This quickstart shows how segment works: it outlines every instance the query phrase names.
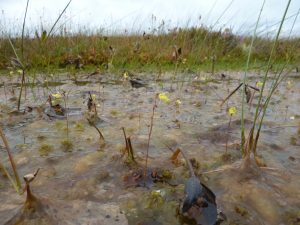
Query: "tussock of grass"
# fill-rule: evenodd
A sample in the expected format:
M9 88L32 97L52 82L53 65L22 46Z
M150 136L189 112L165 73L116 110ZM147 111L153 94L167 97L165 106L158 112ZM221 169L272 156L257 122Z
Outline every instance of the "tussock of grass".
M51 153L53 151L53 147L50 145L46 144L42 144L39 149L40 156L48 156L50 152Z
M63 151L67 152L71 152L73 148L73 143L69 140L65 139L61 141L61 146Z
M74 126L75 130L80 132L84 131L85 128L84 127L83 123L79 122L76 122Z

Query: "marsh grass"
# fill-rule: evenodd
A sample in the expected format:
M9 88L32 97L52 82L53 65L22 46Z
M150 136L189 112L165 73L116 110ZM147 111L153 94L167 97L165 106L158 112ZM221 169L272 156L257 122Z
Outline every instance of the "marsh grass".
M21 84L17 105L17 109L19 112L20 108L23 89L25 86L25 100L26 98L26 89L25 80L26 82L25 76L26 72L28 69L30 60L28 60L27 55L25 56L25 36L24 37L25 31L25 25L27 14L29 2L29 0L27 0L25 11L22 28L21 41L20 47L21 49L21 58L20 58L15 46L18 46L16 44L14 45L10 37L7 38L12 49L14 54L14 59L11 55L10 58L12 58L11 63L12 65L18 69L22 69L22 75ZM69 6L72 0L70 0L51 28L50 32L49 33L47 37L47 31L43 31L42 36L42 42L46 42L48 36L50 35L63 14ZM38 45L43 52L42 47L45 46L45 43ZM26 56L27 60L26 62L25 59ZM0 42L0 47L1 45L1 40ZM31 51L29 50L31 49L26 49L27 50Z
M68 139L63 139L62 141L61 139L60 145L61 143L61 147L64 152L71 152L74 146L72 142Z
M242 82L243 87L242 98L242 102L241 121L241 148L243 155L245 152L244 146L245 142L245 128L244 123L245 115L244 117L245 105L245 100L247 76L247 73L249 69L249 66L253 48L255 39L256 39L256 34L259 23L263 9L265 4L265 0L264 0L261 7L255 27L252 38L251 37L251 42L247 58L246 65L243 78L243 84Z
M286 7L280 24L269 55L267 63L265 72L263 78L262 86L260 91L257 106L253 118L253 122L247 138L246 142L244 142L245 138L244 133L244 116L245 92L243 91L242 103L243 107L242 114L242 146L242 150L244 154L245 162L245 168L247 168L250 162L251 153L253 153L256 163L259 167L262 161L257 154L257 145L259 138L261 129L264 119L264 117L272 96L280 83L284 77L284 71L285 67L288 63L290 61L290 57L287 57L286 62L278 72L274 74L273 80L268 93L265 100L263 100L263 95L267 82L271 80L268 75L269 75L272 66L274 63L276 57L277 59L276 50L279 45L279 36L281 32L286 16L288 10L291 2L291 0L289 0ZM244 76L244 91L246 87L245 81L246 77L247 69L249 65L249 61L253 44L255 38L257 25L256 26L252 41L251 47L249 51L246 69ZM263 9L265 1L264 0L261 10ZM258 24L260 17L260 13L259 15L257 23Z
M42 156L48 156L50 152L51 153L53 151L53 147L51 145L47 144L42 144L39 148L38 150L41 157Z
M103 32L91 31L86 31L82 30L75 34L53 33L44 37L37 32L35 37L25 36L23 41L24 45L24 64L31 64L28 73L35 71L49 72L61 70L61 69L75 72L76 60L79 56L84 67L79 69L87 72L96 70L103 71L108 70L112 72L125 69L138 71L149 70L158 71L171 70L181 72L186 69L195 70L199 69L210 71L214 74L221 69L241 69L243 64L247 59L247 50L251 42L251 37L244 37L232 34L229 29L215 31L200 25L200 27L182 28L168 32L156 34L147 34L147 37L140 34L115 34L107 35ZM264 37L257 37L252 45L251 64L250 69L263 67L272 46L272 39ZM9 48L9 40L4 37L0 39L0 69L7 69L9 66L7 59L14 56L13 50ZM280 48L276 49L276 63L283 63L287 52L294 44L299 42L299 38L280 39ZM174 46L181 49L181 55L177 60L173 60L172 55ZM300 57L300 52L295 50L291 59L291 63L296 63ZM20 46L22 41L17 37L11 39L15 46Z

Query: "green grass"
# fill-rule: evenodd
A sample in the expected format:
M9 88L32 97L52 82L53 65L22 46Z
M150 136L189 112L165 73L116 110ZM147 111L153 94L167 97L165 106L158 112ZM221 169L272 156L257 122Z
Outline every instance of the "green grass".
M278 67L279 69L277 73L271 75L271 68L275 63L277 59L282 58L280 52L282 48L282 41L279 37L283 27L286 16L290 6L291 0L289 0L283 14L282 19L279 26L274 39L272 42L272 48L270 49L268 58L266 61L266 67L264 73L262 77L262 86L260 89L259 95L251 128L249 132L248 137L245 146L244 120L243 111L241 115L242 123L241 134L242 150L244 154L244 162L245 168L249 168L250 158L251 154L253 154L255 161L258 166L265 166L264 162L260 158L260 157L257 153L257 147L263 122L271 99L274 93L283 79L285 75L284 70L286 70L288 65L294 56L289 50L293 50L292 46L285 55L285 63L281 66ZM246 68L245 74L243 80L246 81L247 75L247 69L249 64L249 60L251 56L256 30L256 27L254 32L251 46L252 46L249 50L249 55ZM271 82L271 85L268 91L266 99L263 99L263 95L267 88L265 88L268 82ZM243 91L242 104L244 108L245 100L245 95ZM261 11L263 9L265 1L264 0ZM257 24L258 24L260 16L259 14ZM261 104L263 107L259 108Z
M192 28L180 29L174 32L156 35L142 35L130 34L105 36L100 33L95 34L91 32L79 33L72 35L60 35L43 37L43 31L39 32L37 31L34 38L24 37L23 42L24 66L28 66L28 73L33 73L37 71L42 72L50 73L54 71L70 71L77 72L74 68L76 59L80 58L80 63L84 66L82 70L92 71L97 68L101 71L106 71L108 67L111 72L127 69L137 71L159 71L174 70L176 62L172 57L174 46L182 49L182 54L178 57L177 62L179 71L184 69L195 70L203 70L210 71L212 66L212 57L216 57L215 70L240 70L244 69L244 63L247 59L248 50L251 44L251 37L240 37L233 34L228 30L215 32L205 27L198 28ZM289 64L297 64L300 60L300 52L299 48L295 48L299 43L300 38L293 38L289 39L280 39L275 53L276 57L274 64L286 61L287 54L291 60ZM252 54L249 69L265 65L272 47L273 40L269 38L257 37L255 42L252 47ZM15 56L8 39L4 37L0 38L0 70L7 71L12 70L10 63L10 59ZM15 47L17 54L21 54L22 38L12 38L12 43Z

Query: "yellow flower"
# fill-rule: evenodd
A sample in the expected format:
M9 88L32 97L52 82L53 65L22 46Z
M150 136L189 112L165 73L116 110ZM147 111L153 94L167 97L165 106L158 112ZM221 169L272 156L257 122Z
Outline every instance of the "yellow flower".
M12 71L10 71L10 75L13 75L15 73Z
M129 78L128 77L128 72L126 72L128 71L124 72L123 77L125 79Z
M58 99L62 97L62 95L58 92L54 94L51 95L55 98Z
M170 100L167 95L166 93L160 93L159 95L159 99L164 102L167 103L170 101Z
M234 107L230 107L228 111L230 115L231 116L235 114L236 114L237 110L236 107L232 106Z
M287 88L290 89L294 86L293 85L292 81L288 80L286 84L287 84Z
M182 104L182 103L178 98L175 103L176 106L178 106Z
M19 73L20 74L24 73L23 72L23 70L20 69L16 71Z
M259 81L257 82L256 83L256 87L259 88L263 86L263 82Z
M184 65L187 61L187 59L185 58L183 58L182 62Z
M208 79L204 76L201 76L200 79L202 81L206 81Z
M94 94L91 95L93 101L97 100L96 99L96 95Z
M155 190L151 192L152 197L161 197L161 190Z

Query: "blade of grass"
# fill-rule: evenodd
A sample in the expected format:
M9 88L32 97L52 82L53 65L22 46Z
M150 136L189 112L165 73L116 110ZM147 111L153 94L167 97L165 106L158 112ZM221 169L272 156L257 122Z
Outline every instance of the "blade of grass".
M279 36L281 32L285 18L291 2L291 0L289 0L285 9L280 25L277 32L276 37L273 44L269 57L267 65L267 70L266 68L265 74L263 78L263 82L259 96L259 97L255 113L252 128L253 133L254 131L254 129L256 125L256 122L258 118L259 110L262 100L262 98L264 90L267 80L269 71L270 71L272 63L274 53L277 47ZM260 129L257 131L256 138L255 143L254 143L250 143L252 147L249 152L253 151L255 152L254 148L256 147L256 144L258 140ZM261 127L262 122L261 120L259 128L260 127ZM251 142L254 140L251 137ZM252 132L252 137L253 137L254 132L253 134ZM265 112L266 108L264 108L264 110Z
M24 17L23 21L22 30L21 49L21 60L24 64L24 39L25 25L27 14L29 2L29 0L27 0L26 8ZM22 73L21 89L20 90L18 102L18 111L20 110L21 98L22 93L24 84L25 82L25 68L23 68ZM26 84L25 86L25 100L26 98Z
M241 120L241 150L244 156L245 151L244 147L245 141L245 130L244 119L245 104L246 104L245 100L245 96L247 77L247 73L249 68L252 52L254 41L256 38L256 34L258 26L261 16L265 4L265 0L264 0L261 7L259 14L253 33L251 41L250 48L248 53L246 65L244 74L243 78L243 82L242 101Z
M47 37L51 37L50 36L52 33L56 25L60 19L67 9L72 1L73 0L70 0L63 10L60 14L51 28L47 36Z
M25 81L25 71L26 70L22 69L22 77L20 90L18 100L17 106L17 110L20 111L21 99L23 88Z
M13 50L15 56L17 60L21 67L22 70L24 67L23 63L21 62L15 48L10 38L8 38L10 44Z
M231 1L224 10L216 21L213 25L212 28L214 28L219 22L224 15L229 9L233 3L234 1L235 0L231 0Z
M24 60L24 39L25 25L27 14L29 2L29 0L27 0L27 2L25 11L24 20L23 18L22 33L21 48L21 57L23 63Z
M256 148L259 136L260 131L262 126L263 120L271 98L273 94L285 77L290 71L291 69L286 73L284 75L283 72L284 70L289 63L290 62L291 54L288 54L289 56L287 60L278 73L278 75L276 75L274 80L273 81L267 98L264 104L263 111L260 121L258 129L256 136L254 149L256 152ZM294 26L299 14L300 14L300 7L299 9L296 16L294 20L289 34L288 39L291 37L292 29L293 31ZM292 47L291 50L293 49ZM255 151L254 153L256 153Z

